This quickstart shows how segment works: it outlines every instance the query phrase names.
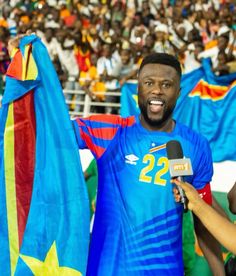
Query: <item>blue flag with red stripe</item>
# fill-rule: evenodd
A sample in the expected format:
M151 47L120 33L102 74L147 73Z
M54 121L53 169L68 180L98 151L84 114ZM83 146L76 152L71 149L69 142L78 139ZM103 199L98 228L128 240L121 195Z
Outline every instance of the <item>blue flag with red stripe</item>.
M236 155L235 141L236 133L236 122L234 113L236 109L236 73L230 74L223 76L217 76L212 72L210 59L204 59L202 62L202 67L188 74L183 75L181 81L181 94L179 98L175 109L174 116L178 121L188 126L204 135L209 141L212 150L214 163L226 160L236 161ZM129 84L122 87L121 104L121 115L124 117L139 114L140 111L137 105L137 84Z
M86 271L89 239L89 208L88 197L75 136L64 98L61 86L46 49L38 37L33 35L24 37L21 41L19 49L15 49L13 58L7 72L6 87L0 111L0 244L1 251L0 258L0 275L85 275Z

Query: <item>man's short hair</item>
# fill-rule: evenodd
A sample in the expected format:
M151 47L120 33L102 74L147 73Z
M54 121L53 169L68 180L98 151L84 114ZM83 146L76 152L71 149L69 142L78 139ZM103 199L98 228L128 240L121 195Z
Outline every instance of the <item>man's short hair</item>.
M139 69L139 73L140 73L143 67L147 64L162 64L170 66L174 68L177 72L180 78L182 74L180 62L178 60L175 56L165 53L153 53L151 54L146 56L143 60L141 64Z

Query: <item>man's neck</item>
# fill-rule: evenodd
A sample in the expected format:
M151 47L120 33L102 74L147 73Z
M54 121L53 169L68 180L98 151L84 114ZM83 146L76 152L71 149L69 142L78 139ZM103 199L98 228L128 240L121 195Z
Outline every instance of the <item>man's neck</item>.
M171 118L166 121L162 124L158 125L152 125L148 124L142 116L140 116L140 122L143 127L148 130L152 131L156 131L165 132L169 133L173 131L175 127L175 121Z

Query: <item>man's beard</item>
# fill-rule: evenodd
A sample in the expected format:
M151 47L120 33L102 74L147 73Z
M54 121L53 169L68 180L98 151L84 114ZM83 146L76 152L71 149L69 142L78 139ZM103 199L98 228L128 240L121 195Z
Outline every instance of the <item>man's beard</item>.
M164 112L162 117L160 118L154 119L156 118L150 118L148 115L147 109L147 105L139 103L139 107L142 115L147 124L153 127L159 127L163 126L168 119L172 116L175 106L175 105L171 107L165 108L164 106Z

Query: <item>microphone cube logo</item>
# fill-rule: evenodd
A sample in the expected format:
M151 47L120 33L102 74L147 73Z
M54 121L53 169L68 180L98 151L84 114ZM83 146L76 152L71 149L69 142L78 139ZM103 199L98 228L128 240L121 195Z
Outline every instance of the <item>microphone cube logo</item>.
M187 163L183 163L185 164L174 164L173 170L178 172L179 171L188 171L189 169L189 164Z
M192 175L193 173L190 159L189 158L185 158L183 159L170 159L169 162L169 169L171 177L175 177L182 176Z

